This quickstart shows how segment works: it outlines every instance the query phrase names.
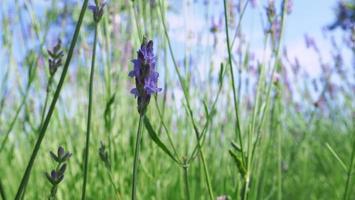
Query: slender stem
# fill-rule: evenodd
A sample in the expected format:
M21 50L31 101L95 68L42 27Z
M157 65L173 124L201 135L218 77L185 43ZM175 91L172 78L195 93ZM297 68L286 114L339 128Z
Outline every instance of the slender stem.
M347 178L346 183L345 189L343 197L344 200L348 199L349 194L350 196L349 189L352 177L353 170L354 166L355 154L355 137L354 139L352 151L350 165L348 168Z
M189 184L188 179L188 166L186 162L188 160L184 159L183 171L184 179L185 189L186 195L186 199L189 200L190 200Z
M198 141L200 150L199 153L200 151L199 155L202 162L203 167L204 169L204 173L207 184L209 195L210 199L213 200L214 200L214 196L211 183L209 174L205 158L201 148L200 142L199 138Z
M236 118L236 131L241 149L242 155L242 160L245 165L246 161L244 154L244 151L242 138L240 125L238 113L238 104L236 94L235 84L233 68L232 63L232 58L230 42L229 37L228 28L228 24L227 9L226 0L224 0L224 9L225 23L226 35L228 54L228 59L231 76L231 82L233 91L233 95L234 107Z
M80 199L84 200L86 197L86 190L87 180L88 166L89 154L90 138L90 134L92 106L93 81L94 77L96 52L97 40L97 23L95 23L95 28L94 41L92 55L92 59L90 76L89 85L89 95L88 100L89 98L88 113L87 123L86 142L84 158L84 175L82 193L82 198Z
M40 125L39 127L40 129L45 118L45 114L47 109L49 97L50 95L50 88L53 81L53 76L51 75L48 81L47 89L46 94L45 101L42 112L41 117Z
M108 171L108 175L109 175L110 182L113 188L117 199L122 199L121 196L120 192L117 187L115 183L114 182L111 171Z
M138 172L139 156L141 140L142 136L142 132L143 128L142 123L144 116L145 115L140 115L138 127L137 134L136 142L135 147L134 159L133 168L132 186L132 194L131 198L132 200L136 200L136 192Z
M201 140L201 135L196 124L191 107L189 99L188 90L185 79L183 79L175 58L169 36L165 22L163 13L162 4L160 0L158 8L159 6L161 20L163 27L164 33L166 37L167 40L170 53L176 73L178 77L178 79L182 87L183 92L188 112L191 121L195 134L197 140L199 153L200 157L202 160L204 171L206 178L208 190L210 197L211 200L214 200L214 197L210 181L209 174L207 170L207 165L205 161L202 149Z
M17 120L21 110L26 103L29 91L31 84L32 81L28 83L26 89L25 94L24 94L20 104L16 111L15 115L10 124L8 129L5 134L5 137L1 143L0 149L0 153L2 152L8 139L11 132Z
M6 200L7 199L6 196L3 185L1 179L0 180L0 195L2 199L2 200Z
M78 22L76 26L72 41L71 42L67 58L66 59L60 79L50 106L49 109L48 113L41 129L30 159L23 176L17 192L15 198L15 200L19 200L27 184L27 179L29 178L34 162L36 158L47 129L51 118L55 108L56 103L59 97L70 63L78 37L85 12L87 7L88 1L89 0L84 0L81 10Z

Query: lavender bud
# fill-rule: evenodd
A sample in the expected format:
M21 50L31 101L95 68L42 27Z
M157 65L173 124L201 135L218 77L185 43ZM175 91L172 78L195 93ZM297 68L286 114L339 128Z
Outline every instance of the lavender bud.
M48 59L49 67L49 71L51 76L53 76L56 72L58 68L62 65L62 58L64 55L63 51L61 49L61 41L62 40L58 39L57 43L54 47L53 50L47 50L48 53L50 58Z
M105 167L109 169L111 169L111 164L109 159L108 152L107 153L106 148L104 144L102 143L104 142L100 142L99 155L101 160L105 163Z
M106 1L105 1L101 3L100 3L97 5L91 5L87 7L93 12L93 17L95 22L98 23L101 19L103 15L104 9L104 8L106 5Z

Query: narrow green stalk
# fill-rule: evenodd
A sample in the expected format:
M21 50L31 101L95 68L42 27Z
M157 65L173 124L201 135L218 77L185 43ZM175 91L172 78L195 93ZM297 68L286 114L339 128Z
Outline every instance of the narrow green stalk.
M0 149L0 153L2 152L8 139L11 132L17 120L21 110L23 109L21 108L25 105L27 98L29 90L29 87L27 87L25 94L24 94L20 104L16 111L15 115L10 124L8 129L7 130L5 134L5 137L1 143Z
M238 112L238 104L236 94L235 84L233 68L232 61L231 47L230 44L228 29L228 24L227 9L226 0L224 0L224 13L225 23L226 35L228 54L228 59L231 76L231 82L233 91L233 95L234 109L236 117L236 133L238 137L240 146L241 148L242 156L242 160L245 165L246 161L244 154L244 150L241 132L239 117Z
M282 200L282 132L280 129L279 118L276 119L277 126L276 130L278 133L278 143L277 147L278 167L278 199L281 200ZM280 97L278 96L276 100L277 102L278 112L280 112L280 110L279 110L281 107L282 106L280 101L281 101ZM279 87L279 92L281 92L281 90Z
M231 82L233 91L233 95L234 111L236 119L236 125L235 123L236 129L236 133L238 138L242 156L242 162L245 166L247 170L247 173L243 181L243 186L242 199L247 199L249 184L249 171L246 159L244 153L244 151L243 140L240 126L238 106L239 105L236 94L237 94L235 87L234 74L233 69L232 56L230 43L229 39L228 26L227 5L227 4L226 0L223 1L224 9L224 20L226 32L227 45L228 53L228 58L229 68L231 75Z
M211 183L210 176L208 170L206 161L203 153L201 148L200 141L198 138L198 145L200 146L199 149L200 147L199 155L202 162L203 167L204 169L204 173L207 184L209 195L210 199L213 200L214 200L214 196Z
M166 37L171 57L174 65L175 71L177 75L182 88L185 100L188 112L195 134L197 140L200 158L202 161L203 166L207 184L209 195L211 200L214 200L214 197L208 171L207 164L204 157L202 149L201 140L201 135L198 129L194 118L189 99L188 90L187 86L186 88L186 83L181 74L176 61L175 58L170 40L165 22L163 12L162 5L161 1L159 1L159 5L161 21L163 26L164 33Z
M56 103L59 97L70 63L78 37L85 12L87 7L88 1L89 0L84 0L81 10L78 22L76 26L72 41L71 42L67 58L66 59L60 79L50 106L49 109L48 113L41 129L30 159L23 176L17 192L15 198L15 200L19 200L23 192L26 187L34 162L36 158L47 129L51 118L55 108Z
M53 76L51 75L48 81L47 89L46 94L45 101L42 111L40 125L41 126L39 127L40 129L45 118L45 114L47 109L49 97L50 95L50 88L53 81Z
M189 188L188 173L188 166L186 162L188 160L184 159L183 171L184 179L185 190L186 196L186 200L190 200L190 192L189 190L190 186Z
M21 103L20 104L15 113L15 115L10 124L5 134L5 137L1 143L0 150L0 155L4 148L7 141L11 132L14 127L15 123L16 122L21 111L24 106L25 106L29 92L30 89L34 79L34 71L31 71L36 69L36 67L34 67L34 63L35 61L32 62L29 69L29 79L26 85L25 92L22 97Z
M132 194L131 198L132 200L136 200L136 190L137 186L138 168L139 160L140 146L142 138L142 134L143 128L142 124L144 116L145 115L140 115L138 127L137 134L136 142L135 147L134 159L133 168L132 186Z
M89 85L89 94L88 98L89 100L88 109L87 128L86 137L86 141L84 159L84 177L83 182L82 195L81 199L83 200L86 199L86 194L87 176L88 170L89 150L90 143L91 117L92 109L93 83L95 67L96 50L97 42L97 23L95 23L95 28L94 41L92 55L92 59L90 76Z
M108 175L109 175L110 182L113 188L117 199L122 199L120 192L117 187L115 183L114 182L111 171L108 171Z
M355 154L355 137L354 139L352 151L350 164L348 168L346 184L344 193L343 198L345 200L349 199L350 192L349 188L351 184L353 170L354 166Z
M140 24L137 14L136 10L134 6L134 2L132 0L131 3L131 7L133 14L133 18L134 18L137 30L138 37L139 39L143 38L143 34L140 28Z
M2 199L2 200L6 200L7 199L6 196L3 185L1 179L0 180L0 195Z

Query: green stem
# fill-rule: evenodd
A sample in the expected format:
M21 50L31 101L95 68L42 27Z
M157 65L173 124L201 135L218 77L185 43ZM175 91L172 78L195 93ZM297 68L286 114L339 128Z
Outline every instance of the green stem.
M86 141L84 159L84 177L83 182L82 195L81 199L83 200L86 199L86 188L87 182L88 164L89 156L90 136L91 118L92 108L93 84L95 64L96 53L97 39L97 23L95 23L95 28L94 41L92 55L91 70L90 74L89 87L89 94L88 98L89 102L88 107L87 129L86 136Z
M138 127L137 134L136 142L135 147L134 159L133 168L132 186L132 194L131 198L132 200L136 200L136 192L138 172L139 157L141 140L142 140L142 132L143 128L142 124L144 116L145 115L140 115Z
M349 189L352 177L354 163L355 157L355 139L354 137L353 147L351 156L350 167L349 165L348 170L346 184L345 189L343 197L344 200L349 199L348 196L350 195L349 193Z
M50 92L50 88L53 81L53 76L51 75L48 81L47 89L46 94L45 101L42 112L41 116L40 127L39 127L40 129L44 120L46 111L47 109L48 103Z
M198 139L200 151L200 154L199 155L203 165L205 178L207 183L208 190L210 199L213 200L214 200L214 196L211 183L209 174L205 158L201 148L200 141L199 139Z
M202 160L204 171L206 178L208 190L210 197L211 200L214 200L214 197L210 181L209 174L207 170L207 164L206 164L202 149L201 141L201 135L198 129L194 118L189 99L188 90L187 85L186 87L186 82L183 78L179 69L173 52L172 47L167 29L164 18L163 12L162 5L161 1L159 1L159 7L158 5L160 12L161 20L163 27L164 33L166 37L168 44L170 54L174 65L175 71L177 75L182 88L185 100L188 112L195 134L197 140L199 153L200 157Z
M114 190L116 198L118 199L122 199L121 196L120 192L117 187L115 183L114 182L111 171L108 171L108 175L109 175L110 182Z
M51 118L55 108L56 103L59 97L70 63L78 37L85 12L87 7L88 1L89 0L84 0L81 10L78 23L77 23L73 37L70 46L67 58L66 59L61 76L49 109L48 113L41 129L30 159L23 176L17 192L15 198L15 200L19 200L27 184L27 179L29 178L34 162L36 158L47 129Z
M189 184L188 179L188 166L186 162L188 160L184 159L183 171L184 179L185 189L186 195L186 199L189 200L190 200Z
M2 199L2 200L6 200L7 199L6 196L3 185L1 179L0 180L0 195Z
M238 104L236 94L235 84L233 68L232 61L231 47L230 44L228 29L228 24L227 9L226 0L224 0L224 9L225 23L226 35L228 54L228 59L231 76L231 81L233 92L233 97L234 107L236 118L236 130L239 141L240 146L241 148L242 160L245 165L246 161L244 154L244 150L241 132L240 123L238 113Z
M8 129L5 134L5 137L2 142L0 148L0 153L2 152L8 139L11 132L14 127L15 123L17 120L21 110L22 110L22 108L26 103L29 91L32 81L31 81L27 84L25 93L22 98L21 103L17 109L14 117L10 124Z

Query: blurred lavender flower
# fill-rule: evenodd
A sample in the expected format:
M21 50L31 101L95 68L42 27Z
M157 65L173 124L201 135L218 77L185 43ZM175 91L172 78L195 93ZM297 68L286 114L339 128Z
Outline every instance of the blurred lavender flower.
M337 16L336 20L332 25L328 26L328 29L332 30L338 27L340 27L344 30L351 30L355 29L355 4L354 2L352 3L349 2L347 3L343 1L340 1L337 8Z
M94 20L97 24L101 19L103 15L104 7L105 7L107 3L108 2L104 1L102 2L97 5L89 5L88 7L91 11L92 9Z
M274 38L275 42L279 41L279 40L281 33L281 23L279 19L278 18L274 18L270 23L268 28L266 29L266 33L268 33L272 34L273 38Z
M106 147L102 141L100 143L99 154L100 158L104 163L106 168L110 170L111 168L111 163L109 158L108 153L106 149Z
M48 173L46 173L47 178L51 183L53 185L58 185L64 178L64 173L66 169L66 164L63 164L59 170L52 170L50 174Z
M62 64L62 58L64 54L62 50L61 49L61 41L62 40L58 39L56 44L53 49L54 50L47 50L48 53L50 58L48 59L49 65L49 71L51 76L53 76L57 70Z
M72 154L69 152L65 152L63 148L64 147L59 146L57 151L57 155L51 151L50 150L50 155L53 160L59 163L62 163L66 161L70 158Z
M212 34L216 33L222 29L222 19L220 18L218 22L218 23L213 19L211 19L211 22L210 31Z
M258 0L250 0L250 1L252 8L256 8L258 4Z
M292 0L288 0L286 6L286 10L287 14L291 14L292 13L293 5L293 1ZM282 10L284 8L284 4L287 2L284 0L283 0L281 6Z
M218 195L217 200L229 200L228 196L222 195L224 196L219 196Z
M274 16L275 18L276 12L275 4L274 0L269 0L268 3L268 4L265 9L266 9L266 13L269 21L273 21Z
M133 59L134 68L129 74L130 77L135 77L136 87L131 90L131 93L135 95L138 99L137 98L138 104L138 112L142 115L144 114L149 103L152 94L160 92L162 89L157 87L157 83L159 74L156 70L156 63L157 59L153 52L153 40L148 41L144 38L140 48L137 53L137 59Z
M314 38L309 36L310 35L305 34L304 36L305 42L307 48L312 48L317 52L319 52L319 50L315 41Z
M61 183L64 178L64 174L66 170L67 166L66 161L68 161L72 154L69 152L64 152L66 151L62 148L64 147L59 146L59 147L56 154L51 151L50 150L50 155L53 160L57 163L57 167L49 173L45 173L46 176L48 180L51 184L52 185L51 190L51 192L48 199L56 199L57 188L58 188L59 183Z

